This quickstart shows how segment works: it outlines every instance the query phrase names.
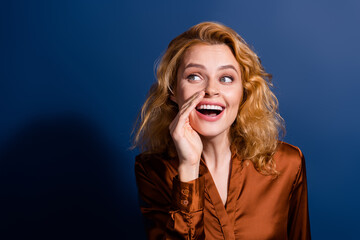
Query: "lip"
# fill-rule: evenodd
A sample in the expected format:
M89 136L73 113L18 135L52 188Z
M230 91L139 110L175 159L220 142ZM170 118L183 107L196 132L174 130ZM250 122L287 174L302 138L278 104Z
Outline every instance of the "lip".
M199 117L200 118L207 121L212 122L219 120L222 116L224 112L224 109L221 113L215 116L208 116L203 114L198 111L196 111L196 113Z
M195 107L197 107L201 105L212 105L221 106L223 108L223 112L222 110L221 113L215 116L211 116L205 115L201 113L195 109L196 113L199 118L204 120L206 121L213 122L219 120L222 116L224 112L225 108L225 105L220 103L213 102L207 101L202 101Z

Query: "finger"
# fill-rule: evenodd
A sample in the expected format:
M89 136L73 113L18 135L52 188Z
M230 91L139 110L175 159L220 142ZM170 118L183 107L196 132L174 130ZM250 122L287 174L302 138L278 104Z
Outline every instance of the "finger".
M174 132L176 128L178 125L179 120L180 116L180 112L178 112L174 119L172 121L169 126L170 133Z
M196 93L186 101L180 110L180 115L182 115L190 108L195 108L198 103L200 102L204 95L204 91L200 91Z
M198 97L201 92L201 91L194 93L191 97L186 100L181 109L187 108L191 103L192 101Z
M170 122L169 129L172 136L174 132L175 132L178 127L182 128L187 124L189 124L189 115L190 113L202 99L204 95L204 90L197 92L188 99L184 104L176 116L171 123Z
M179 114L176 115L176 116L170 124L169 127L170 132L171 134L174 130L178 122L179 116Z
M180 120L181 118L185 119L188 118L192 110L194 110L198 103L202 100L204 96L204 92L202 91L200 92L199 92L197 96L188 103L186 108L182 108L180 114Z

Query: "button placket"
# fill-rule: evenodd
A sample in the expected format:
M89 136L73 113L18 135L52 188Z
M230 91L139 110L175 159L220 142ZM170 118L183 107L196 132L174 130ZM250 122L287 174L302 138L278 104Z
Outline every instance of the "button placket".
M181 189L181 204L186 207L188 206L189 202L189 190L186 186L185 188Z

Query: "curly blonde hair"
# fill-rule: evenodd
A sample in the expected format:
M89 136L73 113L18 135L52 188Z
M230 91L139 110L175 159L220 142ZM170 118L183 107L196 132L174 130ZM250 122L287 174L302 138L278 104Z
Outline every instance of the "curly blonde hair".
M277 148L280 131L284 132L284 123L278 112L278 100L270 89L271 83L271 75L265 72L258 57L235 31L228 27L214 22L204 22L194 26L171 41L166 51L162 57L157 67L157 82L151 87L148 97L143 106L137 122L134 140L134 146L149 153L161 153L166 152L171 156L177 156L174 144L169 132L169 126L179 110L177 105L170 99L177 82L177 72L185 52L189 47L199 43L212 44L225 44L230 48L240 67L244 94L236 119L232 125L230 131L231 150L234 154L243 159L249 159L253 161L254 165L259 172L266 175L278 175L275 164L272 158Z

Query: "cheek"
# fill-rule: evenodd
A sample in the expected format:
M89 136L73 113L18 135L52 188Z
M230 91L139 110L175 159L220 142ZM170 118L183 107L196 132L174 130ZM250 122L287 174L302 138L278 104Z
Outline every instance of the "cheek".
M195 87L186 85L188 86L182 86L177 88L176 96L177 102L180 108L190 97L192 97L196 92L200 91Z
M240 90L229 92L226 94L226 98L231 106L231 107L235 108L239 108L240 104L242 101L243 96L243 92L242 89Z
M231 121L235 121L236 118L239 112L239 108L242 101L242 97L243 97L242 91L237 91L230 94L227 97L229 105L231 106L230 114L229 118L230 116Z

